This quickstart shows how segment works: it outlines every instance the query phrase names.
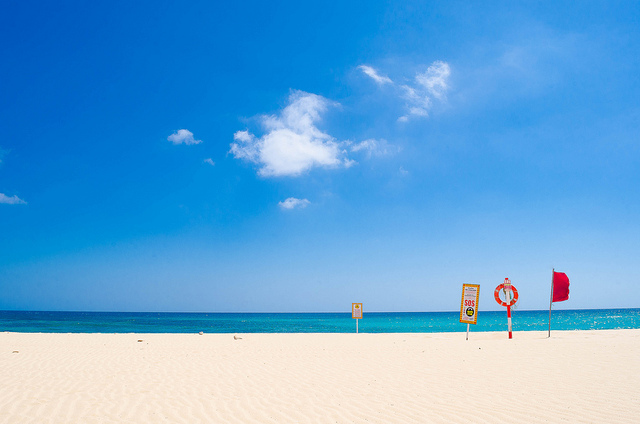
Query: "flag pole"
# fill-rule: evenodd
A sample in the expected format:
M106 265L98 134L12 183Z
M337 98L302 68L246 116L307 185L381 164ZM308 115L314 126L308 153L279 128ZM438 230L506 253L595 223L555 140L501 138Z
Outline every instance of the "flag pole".
M550 338L551 320L551 311L553 299L554 279L555 270L556 269L552 268L551 291L550 298L549 317L549 319L548 338Z

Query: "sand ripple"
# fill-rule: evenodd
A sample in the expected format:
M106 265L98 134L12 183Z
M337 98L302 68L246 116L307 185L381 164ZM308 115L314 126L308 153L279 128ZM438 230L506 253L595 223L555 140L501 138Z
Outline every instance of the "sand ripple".
M0 423L432 423L544 423L548 422L637 423L640 412L639 378L640 330L555 332L551 339L538 332L516 333L512 341L502 333L472 333L468 343L461 334L246 334L238 341L231 335L121 334L36 334L0 333Z

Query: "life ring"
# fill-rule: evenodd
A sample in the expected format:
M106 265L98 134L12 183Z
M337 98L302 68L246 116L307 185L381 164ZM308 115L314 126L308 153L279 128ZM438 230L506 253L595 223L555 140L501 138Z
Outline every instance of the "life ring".
M517 302L518 298L518 292L515 286L511 285L511 290L513 294L513 297L510 303L511 304L508 304L500 299L499 293L504 287L504 283L496 287L495 291L494 292L494 296L497 303L504 307L508 306L512 306Z

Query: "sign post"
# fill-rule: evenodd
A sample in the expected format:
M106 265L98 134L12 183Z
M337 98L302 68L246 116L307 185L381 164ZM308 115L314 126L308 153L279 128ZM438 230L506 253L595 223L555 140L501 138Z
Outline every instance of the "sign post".
M508 325L509 339L513 338L512 337L512 331L511 308L511 304L510 304L512 296L512 286L510 280L506 277L503 284L503 291L505 295L505 302L507 302L507 309Z
M477 324L477 319L480 285L474 284L463 284L460 317L460 322L467 324L466 340L468 340L470 324Z
M358 333L358 320L363 318L363 310L362 303L352 303L352 319L356 319L356 333Z
M494 295L496 302L502 306L507 306L508 329L509 339L512 339L512 330L511 311L511 307L517 302L518 298L518 293L516 288L510 282L509 278L505 278L503 283L495 288ZM504 292L505 298L504 302L500 298L500 291Z

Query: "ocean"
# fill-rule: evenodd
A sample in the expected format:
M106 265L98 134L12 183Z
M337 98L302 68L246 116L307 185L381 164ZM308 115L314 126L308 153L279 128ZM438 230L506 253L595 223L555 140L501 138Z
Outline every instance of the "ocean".
M201 331L205 333L350 333L355 332L356 325L350 313L188 313L70 312L0 311L0 331L54 333L197 333ZM365 312L363 319L359 320L359 331L363 333L414 333L461 332L466 331L466 324L459 323L459 312ZM597 309L593 310L552 310L552 330L591 330L640 328L640 309ZM546 331L548 327L548 310L512 311L513 331ZM506 311L479 311L477 325L471 325L471 331L507 331Z

